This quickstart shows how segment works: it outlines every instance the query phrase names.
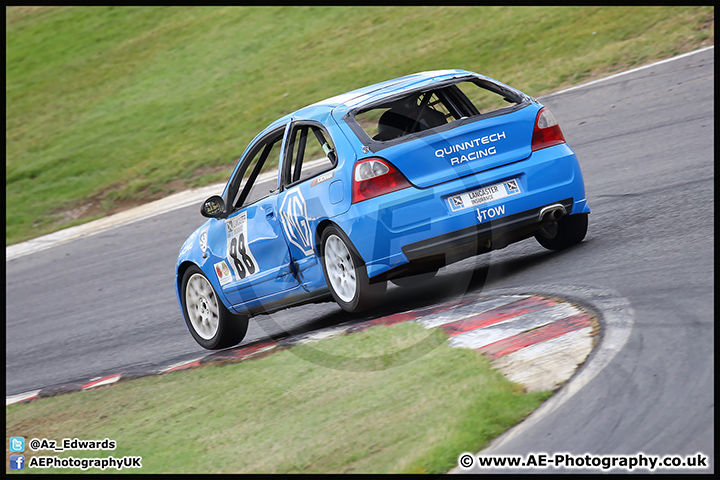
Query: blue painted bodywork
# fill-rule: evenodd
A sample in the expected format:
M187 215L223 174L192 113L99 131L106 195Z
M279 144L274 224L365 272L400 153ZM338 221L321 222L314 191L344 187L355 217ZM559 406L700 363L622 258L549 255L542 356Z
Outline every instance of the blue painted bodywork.
M274 193L223 218L210 218L190 236L182 247L177 262L176 289L181 307L180 291L183 272L193 263L201 268L228 309L236 313L257 314L323 298L329 294L319 256L318 245L323 228L333 223L346 234L365 263L371 281L400 271L410 262L403 248L420 245L454 232L476 228L489 221L478 207L455 211L450 207L453 196L510 180L518 181L521 193L481 206L490 210L494 224L569 198L569 214L589 213L582 176L576 155L566 143L531 152L533 128L542 104L510 87L484 76L462 70L449 70L416 74L359 89L303 108L272 123L253 140L242 155L222 195L226 205L230 204L229 192L231 181L254 146L270 133L283 131L285 138L278 171L282 172L288 155L284 152L290 127L298 122L312 122L321 125L334 144L337 164L323 175L295 184L285 185L280 175L270 180ZM463 119L391 142L374 142L351 121L352 114L365 106L390 100L414 90L464 78L480 79L523 98L518 107L494 116ZM411 187L352 204L353 168L356 162L368 157L379 157L390 162L407 178ZM232 262L228 249L231 235L238 235L239 230L231 230L227 222L246 225L247 249L255 259L256 271L242 279L231 270L230 277L218 271ZM482 157L492 145L493 153Z

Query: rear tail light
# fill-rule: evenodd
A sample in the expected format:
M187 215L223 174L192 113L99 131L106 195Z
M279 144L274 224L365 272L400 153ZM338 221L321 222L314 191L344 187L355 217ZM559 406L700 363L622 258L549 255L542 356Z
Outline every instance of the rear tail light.
M356 203L405 188L410 187L410 184L404 176L391 164L385 160L373 157L358 162L355 166L353 176L352 203Z
M538 113L535 124L532 139L531 149L534 151L560 144L565 143L564 137L557 121L550 111L544 106Z

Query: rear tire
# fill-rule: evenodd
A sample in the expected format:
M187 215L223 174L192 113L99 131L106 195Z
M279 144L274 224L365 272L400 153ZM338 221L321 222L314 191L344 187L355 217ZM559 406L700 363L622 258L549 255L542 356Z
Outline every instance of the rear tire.
M352 243L342 231L334 226L330 226L323 231L321 242L321 259L326 282L335 301L343 310L350 312L359 312L372 307L382 300L387 286L386 282L381 282L370 284L365 265Z
M588 226L588 214L577 214L562 217L557 221L540 228L535 234L537 241L544 247L551 250L561 250L581 242L584 238L586 234Z
M183 276L181 296L182 300L183 313L187 327L194 339L204 348L211 350L218 350L239 344L245 337L249 321L249 317L245 315L239 315L231 313L222 302L204 273L196 266L190 266Z

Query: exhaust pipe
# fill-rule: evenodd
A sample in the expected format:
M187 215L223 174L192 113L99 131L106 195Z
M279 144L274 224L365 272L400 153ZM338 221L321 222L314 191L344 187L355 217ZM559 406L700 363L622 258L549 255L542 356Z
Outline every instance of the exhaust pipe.
M554 222L560 219L562 216L567 214L565 207L561 204L554 204L542 208L539 213L538 221L542 223L547 222Z

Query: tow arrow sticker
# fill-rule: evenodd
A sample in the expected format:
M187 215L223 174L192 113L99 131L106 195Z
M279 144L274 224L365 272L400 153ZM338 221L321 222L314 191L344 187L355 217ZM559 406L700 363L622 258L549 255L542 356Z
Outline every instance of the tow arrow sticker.
M476 208L477 213L477 217L480 223L486 220L501 216L505 214L505 205L500 205L500 206L488 208L488 209L481 210L478 208Z

